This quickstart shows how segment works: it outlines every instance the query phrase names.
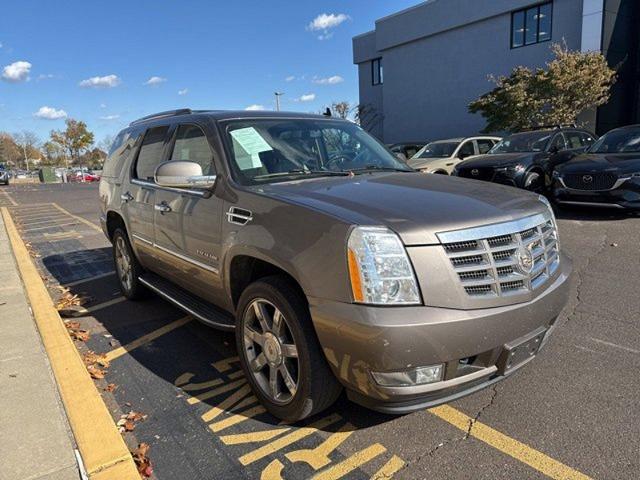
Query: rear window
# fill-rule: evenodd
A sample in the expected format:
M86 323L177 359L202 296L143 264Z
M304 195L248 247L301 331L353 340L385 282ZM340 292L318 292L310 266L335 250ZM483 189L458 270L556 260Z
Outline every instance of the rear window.
M167 126L162 126L149 129L146 133L143 140L138 157L135 170L136 178L149 181L153 181L156 167L161 163L165 138L169 127Z
M125 165L133 151L137 140L139 136L138 132L133 132L129 130L125 130L120 132L113 142L109 150L108 155L103 168L102 177L119 177Z

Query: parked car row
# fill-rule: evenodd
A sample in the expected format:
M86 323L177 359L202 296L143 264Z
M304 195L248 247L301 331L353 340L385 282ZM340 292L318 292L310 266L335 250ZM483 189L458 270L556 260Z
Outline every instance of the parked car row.
M586 130L573 127L552 127L517 133L501 139L497 137L473 137L442 140L429 143L406 162L413 168L427 173L446 174L507 185L547 195L559 204L577 204L618 208L640 208L640 125L632 125L610 131L601 138Z

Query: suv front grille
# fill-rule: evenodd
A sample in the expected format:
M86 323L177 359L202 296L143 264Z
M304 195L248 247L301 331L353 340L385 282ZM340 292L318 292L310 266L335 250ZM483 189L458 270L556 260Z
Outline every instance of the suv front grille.
M567 188L590 191L609 190L613 188L618 178L617 174L610 172L601 172L603 173L585 174L567 174L563 175L562 179Z
M481 168L463 168L458 170L458 176L468 178L489 181L493 180L494 174L494 169L490 167L483 167Z
M533 227L517 222L499 224L499 230L514 229L513 233L504 233L494 236L443 243L443 247L466 294L474 298L506 297L534 291L552 277L559 265L559 249L555 224L551 218L538 216L533 220L540 220ZM449 232L456 236L469 236L464 231ZM446 239L448 234L440 234ZM472 229L467 232L473 235ZM528 266L526 260L531 261Z

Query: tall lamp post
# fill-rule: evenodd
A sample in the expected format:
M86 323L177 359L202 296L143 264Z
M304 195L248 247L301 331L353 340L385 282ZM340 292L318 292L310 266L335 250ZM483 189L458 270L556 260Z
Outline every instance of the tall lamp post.
M276 111L280 111L280 96L284 95L284 92L274 92L275 97L276 101Z

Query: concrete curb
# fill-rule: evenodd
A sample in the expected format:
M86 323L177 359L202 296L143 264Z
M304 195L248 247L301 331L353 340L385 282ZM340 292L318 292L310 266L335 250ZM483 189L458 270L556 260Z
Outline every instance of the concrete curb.
M91 480L139 480L140 478L130 453L96 387L86 369L82 359L67 331L37 270L31 259L25 246L6 207L1 207L2 215L13 252L37 326L49 359L69 421L87 472Z

